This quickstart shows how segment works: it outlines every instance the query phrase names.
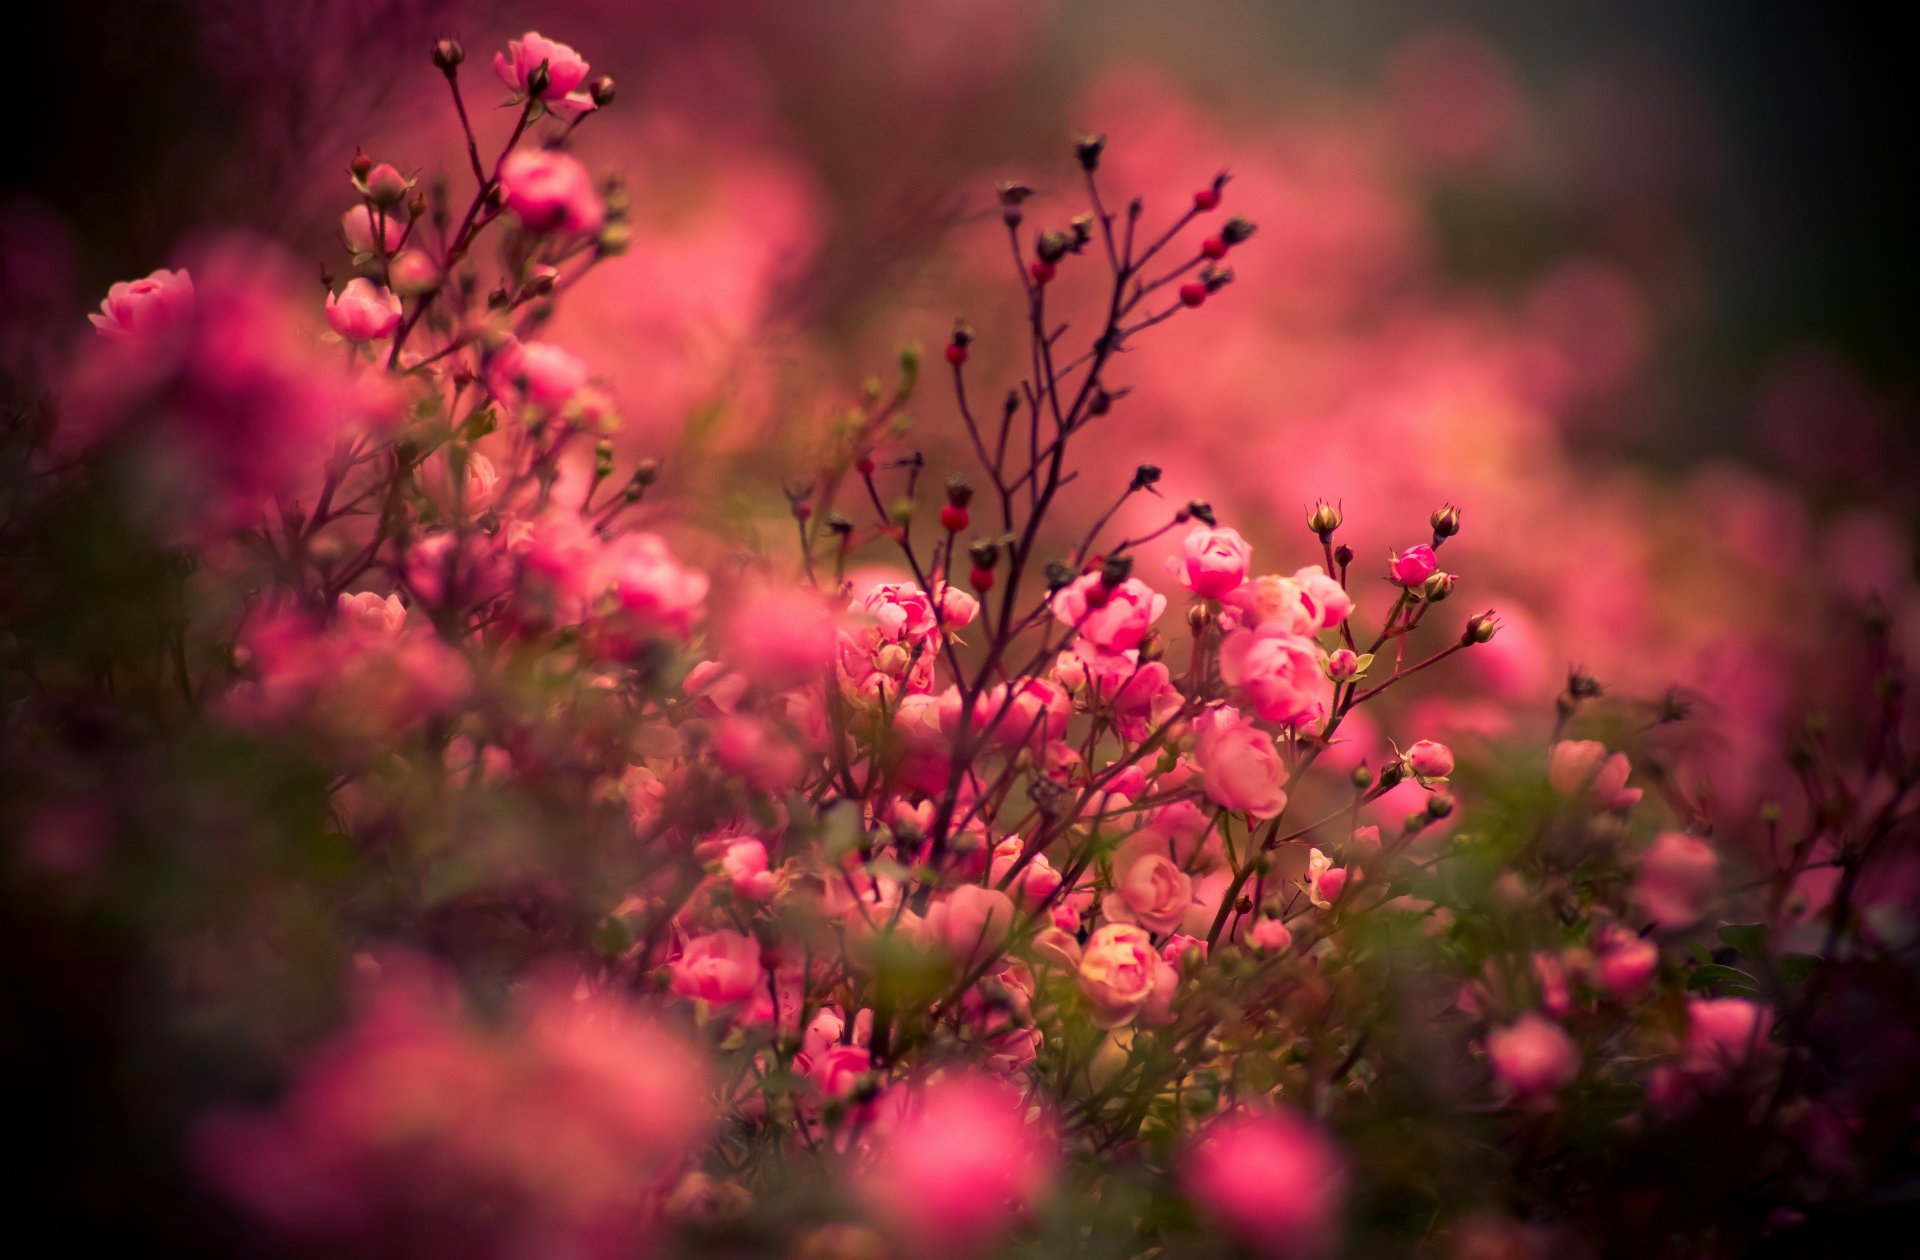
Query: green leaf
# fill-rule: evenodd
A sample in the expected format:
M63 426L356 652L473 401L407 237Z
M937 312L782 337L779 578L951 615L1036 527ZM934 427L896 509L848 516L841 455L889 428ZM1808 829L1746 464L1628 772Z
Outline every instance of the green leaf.
M1769 933L1765 924L1759 923L1730 924L1720 928L1718 934L1721 940L1747 958L1756 959L1764 957Z
M1780 970L1783 977L1789 984L1797 984L1806 979L1818 969L1824 960L1820 956L1802 953L1792 953L1784 956L1780 961Z
M1754 977L1733 967L1717 964L1708 964L1697 968L1689 976L1686 987L1690 991L1698 991L1713 985L1731 983L1757 989L1757 982Z

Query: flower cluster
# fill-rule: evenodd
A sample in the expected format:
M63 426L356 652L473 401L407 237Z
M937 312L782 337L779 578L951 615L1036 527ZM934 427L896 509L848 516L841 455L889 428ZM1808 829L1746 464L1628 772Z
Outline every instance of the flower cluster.
M1011 181L996 202L1026 320L1013 336L957 325L942 360L969 467L935 495L903 409L922 383L917 349L837 426L752 546L700 524L657 462L616 457L617 409L588 362L538 334L569 287L623 249L625 194L569 151L614 92L573 48L530 31L492 59L515 122L490 165L467 115L456 42L433 51L469 143L471 198L356 154L340 230L352 276L291 320L292 286L242 247L111 290L37 473L54 521L67 495L102 494L184 563L155 649L37 686L20 729L92 730L36 712L62 686L154 718L153 738L275 750L307 784L298 861L266 862L188 937L209 956L179 968L181 992L222 987L311 932L358 1003L331 1031L273 1029L278 1096L207 1110L189 1136L196 1174L273 1237L401 1255L633 1255L721 1240L742 1254L971 1256L1025 1243L1062 1252L1093 1238L1291 1258L1493 1236L1516 1255L1560 1229L1741 1247L1856 1194L1866 1159L1914 1104L1883 1065L1853 1078L1814 1065L1845 1009L1880 999L1858 970L1902 966L1903 927L1863 907L1898 899L1920 774L1906 753L1885 626L1872 638L1881 717L1863 747L1804 749L1805 817L1772 820L1764 850L1730 850L1575 671L1541 739L1457 752L1399 704L1458 656L1498 651L1495 612L1457 614L1459 507L1438 507L1388 554L1356 555L1341 507L1313 504L1295 554L1266 559L1204 500L1165 504L1162 469L1142 463L1088 529L1059 520L1076 453L1127 399L1122 367L1161 324L1229 316L1230 259L1256 235L1214 175L1164 222L1102 194L1103 136L1075 143L1086 209L1030 224L1052 202ZM1742 1135L1744 1165L1673 1188L1610 1149L1687 1151L1713 1128ZM85 867L70 801L33 815L49 872ZM1066 292L1085 289L1104 312L1076 345ZM975 403L1015 361L1023 374L993 412Z

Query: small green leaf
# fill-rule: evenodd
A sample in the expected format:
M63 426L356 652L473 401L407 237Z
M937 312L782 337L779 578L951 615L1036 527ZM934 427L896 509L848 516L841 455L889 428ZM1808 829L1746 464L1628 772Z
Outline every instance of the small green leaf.
M1806 979L1818 969L1824 960L1820 956L1802 953L1792 953L1784 956L1780 961L1780 971L1785 980L1790 984L1797 984Z
M1708 964L1697 968L1688 977L1687 986L1688 991L1698 991L1714 985L1733 983L1752 988L1758 985L1754 977L1733 967L1717 964Z
M1766 925L1759 923L1730 924L1720 928L1718 934L1721 940L1747 958L1757 959L1765 956L1768 933Z

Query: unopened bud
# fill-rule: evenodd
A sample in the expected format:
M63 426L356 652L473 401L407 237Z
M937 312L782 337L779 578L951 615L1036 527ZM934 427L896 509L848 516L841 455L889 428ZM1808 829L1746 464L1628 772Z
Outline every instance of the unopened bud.
M1187 616L1190 628L1196 635L1202 632L1212 623L1212 614L1210 610L1205 604L1196 603L1189 606Z
M351 162L350 169L355 179L364 181L373 168L373 164L370 158L362 152L357 150Z
M1089 172L1097 171L1106 142L1106 136L1102 134L1085 134L1075 141L1075 153L1083 170Z
M1438 820L1448 817L1454 811L1454 801L1452 795L1442 792L1435 792L1429 797L1426 807L1427 816L1431 819Z
M432 52L432 60L434 65L445 73L451 74L464 60L464 49L457 39L448 37L435 42Z
M595 475L599 478L604 478L612 474L614 454L612 445L609 441L601 440L595 445Z
M1322 499L1317 501L1306 517L1309 530L1319 536L1323 542L1330 541L1332 534L1342 525L1343 515L1339 507Z
M1096 387L1088 400L1088 413L1092 416L1104 416L1110 411L1113 398L1104 388Z
M1240 244L1256 232L1258 226L1243 216L1234 215L1221 228L1220 236L1224 243L1230 246Z
M635 483L642 486L650 486L657 481L659 473L659 466L656 460L649 458L640 460L632 477Z
M1492 638L1499 627L1495 614L1490 610L1469 619L1461 640L1462 645L1484 644Z
M956 474L949 477L946 489L947 500L950 505L963 508L969 506L975 489L969 483Z
M1350 565L1354 557L1354 552L1351 546L1343 544L1334 550L1334 559L1337 565L1343 569Z
M364 177L367 195L377 205L384 207L395 206L405 200L410 190L409 183L398 169L387 163L382 163L375 167Z
M1118 587L1130 577L1133 566L1132 556L1124 555L1109 556L1103 563L1100 571L1102 584L1110 589Z
M1042 263L1055 264L1071 250L1071 242L1067 234L1054 228L1043 232L1036 238L1035 251Z
M1193 518L1197 519L1210 526L1217 526L1217 521L1211 505L1203 501L1193 500L1188 505L1186 511Z
M1229 268L1220 268L1210 263L1201 270L1199 279L1208 293L1214 293L1234 281L1234 272Z
M1435 510L1430 518L1434 541L1433 545L1438 546L1445 539L1453 536L1460 531L1461 513L1459 508L1449 503Z
M539 98L547 92L551 85L551 74L548 62L543 59L527 76L526 86L529 98Z
M1373 785L1374 777L1368 766L1362 765L1355 768L1351 777L1352 785L1356 791L1365 791Z
M1022 204L1033 192L1032 187L1016 181L1007 181L997 185L997 192L1003 215L1003 221L1009 226L1018 226L1023 220Z
M616 94L615 82L611 76L603 75L593 81L589 88L590 95L596 107L605 108L614 102Z
M1436 572L1428 576L1422 587L1422 595L1428 602L1440 602L1449 596L1457 581L1457 575L1441 572Z
M1131 484L1132 489L1143 489L1151 487L1159 482L1162 476L1162 469L1156 465L1150 464L1141 464L1137 468Z

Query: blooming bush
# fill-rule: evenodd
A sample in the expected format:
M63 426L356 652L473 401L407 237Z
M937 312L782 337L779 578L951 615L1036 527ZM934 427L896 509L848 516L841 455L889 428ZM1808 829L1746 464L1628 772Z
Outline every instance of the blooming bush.
M467 190L356 154L340 225L350 278L304 297L275 246L236 240L111 292L8 482L8 808L19 840L7 874L55 924L105 932L168 1016L159 1062L198 1083L168 1146L231 1248L404 1255L1238 1254L1744 1252L1872 1228L1913 1173L1912 846L1919 767L1885 619L1863 627L1870 699L1845 729L1810 728L1793 752L1798 803L1768 806L1762 846L1732 847L1641 736L1687 717L1677 696L1635 711L1576 669L1555 702L1553 738L1454 750L1402 702L1457 657L1496 650L1502 616L1466 605L1474 575L1449 571L1467 512L1356 504L1400 534L1389 554L1355 554L1342 505L1314 503L1292 553L1272 560L1145 462L1071 520L1080 456L1127 407L1130 362L1169 321L1232 320L1232 258L1261 244L1222 172L1167 214L1104 186L1102 136L1073 145L1085 210L1040 222L1027 184L1002 183L996 199L1025 325L955 330L933 363L906 349L892 381L872 381L788 481L777 537L705 530L666 466L616 456L617 409L589 363L539 334L572 285L623 252L629 196L568 151L616 94L575 49L530 31L491 60L512 95L512 134L489 161L469 120L459 44L432 51L466 135ZM908 418L930 375L974 462L940 468ZM1021 377L997 380L973 361L981 341L1016 347Z

